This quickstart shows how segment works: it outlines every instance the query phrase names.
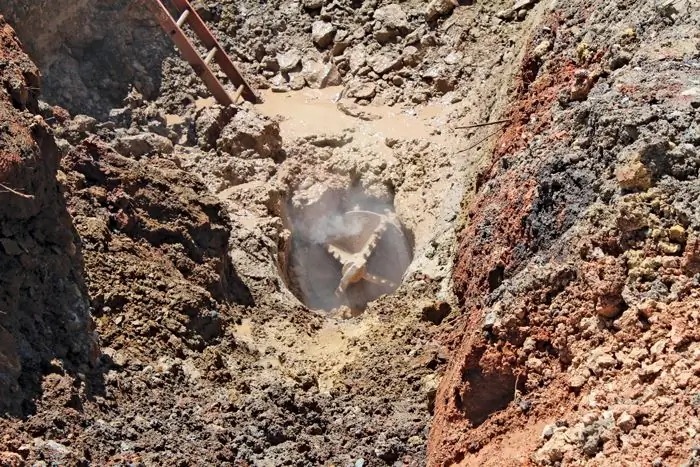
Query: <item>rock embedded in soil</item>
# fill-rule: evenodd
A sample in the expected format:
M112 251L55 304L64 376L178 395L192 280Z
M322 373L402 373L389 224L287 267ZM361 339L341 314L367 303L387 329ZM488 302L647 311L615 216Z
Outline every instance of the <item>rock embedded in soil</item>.
M349 55L349 67L351 72L355 73L359 71L367 62L367 52L363 46L357 46L352 49Z
M373 83L356 83L348 85L347 96L359 99L370 99L375 96L377 86Z
M324 6L325 0L303 0L302 4L305 8L315 10L320 9Z
M300 65L302 56L298 50L293 48L283 53L278 53L276 57L281 71L287 73L294 70Z
M139 157L151 154L161 154L165 155L173 153L173 144L168 138L152 133L142 133L135 135L129 135L118 138L113 147L121 154L127 156Z
M651 174L645 165L640 160L634 160L627 163L621 164L615 171L615 175L621 188L627 190L646 190L652 186Z
M290 89L295 90L300 90L304 88L306 81L302 73L290 73L289 83Z
M368 59L368 63L372 70L378 74L382 75L390 71L395 70L401 67L402 58L398 56L387 54L378 54L373 56Z
M332 86L336 86L342 84L342 78L340 75L336 66L331 63L322 63L305 59L301 73L307 85L313 89L320 89Z
M409 26L408 20L405 12L400 4L390 4L379 8L374 13L374 19L379 21L388 28L401 31L408 30Z
M409 30L409 25L407 17L400 4L391 4L375 10L374 15L374 19L378 21L380 25L373 33L374 38L381 43L386 43L405 33Z
M430 0L426 9L425 16L427 21L431 21L435 20L440 17L449 14L456 6L456 1L448 0Z
M323 21L318 20L314 22L312 26L312 39L315 44L322 48L328 47L331 43L336 32L336 28L330 23Z

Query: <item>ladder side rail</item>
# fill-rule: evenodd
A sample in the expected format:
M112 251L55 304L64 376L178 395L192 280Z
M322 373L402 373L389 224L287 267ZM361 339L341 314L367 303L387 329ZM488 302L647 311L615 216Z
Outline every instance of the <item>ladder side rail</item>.
M246 80L220 44L212 34L206 24L192 7L187 0L171 0L179 12L183 12L187 10L191 12L187 19L188 23L207 50L215 48L221 52L214 54L214 60L228 77L232 83L237 88L242 85L245 86L242 95L246 100L256 104L259 100L252 87Z
M206 85L219 104L226 106L233 105L233 100L221 83L206 64L193 45L179 27L165 6L158 0L145 0L146 4L152 12L162 27L170 37L185 59L192 67L199 78L203 80ZM197 14L190 14L190 19Z

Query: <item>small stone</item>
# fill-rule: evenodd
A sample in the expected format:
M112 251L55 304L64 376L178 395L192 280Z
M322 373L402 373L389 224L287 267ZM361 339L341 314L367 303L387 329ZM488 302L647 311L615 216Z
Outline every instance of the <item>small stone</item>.
M681 244L685 243L686 239L686 231L684 227L680 225L675 225L668 229L668 235L671 240L677 243Z
M652 186L651 174L645 165L640 161L632 161L632 162L618 166L615 172L616 177L621 188L627 190L646 190Z
M517 13L515 9L511 8L507 9L506 9L498 11L495 15L496 17L505 21L510 21L514 19Z
M536 348L536 341L532 337L528 337L525 341L522 346L523 350L527 352L531 352L535 350Z
M77 115L68 123L68 130L84 134L94 132L98 121L94 118L86 115Z
M626 65L630 62L632 58L631 54L625 51L619 51L613 55L609 60L608 65L611 70L616 70Z
M588 379L584 376L580 374L575 374L577 375L574 375L570 378L569 383L570 388L577 390L582 388L586 383Z
M285 79L280 75L276 75L269 80L271 87L272 92L288 92L289 88Z
M418 49L414 46L407 46L402 53L402 59L404 64L408 66L417 66L420 62L420 54L418 53Z
M411 97L411 101L416 104L420 104L424 103L428 101L430 97L428 93L426 91L418 90L412 94Z
M312 10L320 9L322 8L324 4L324 0L303 0L303 4L304 8Z
M663 352L667 342L665 339L661 339L652 346L650 350L650 354L653 355L659 355Z
M543 361L542 360L535 357L532 357L528 359L526 363L526 367L530 370L535 373L540 373L541 371L544 367L545 366Z
M396 75L392 77L392 83L396 86L401 86L404 84L404 80L400 75Z
M682 246L676 243L663 242L659 242L659 248L661 252L667 255L674 255L680 252Z
M113 122L120 127L127 128L131 125L132 119L133 110L127 106L123 108L117 108L109 110L109 121Z
M664 362L660 360L649 365L643 364L640 370L639 369L639 374L644 377L650 377L654 376L658 374L663 370Z
M396 30L386 28L382 28L374 31L373 36L379 43L384 44L389 42L397 36Z
M483 330L488 331L492 329L495 324L497 320L497 315L493 312L488 312L484 318L484 319L482 327Z
M361 458L357 460L356 461L354 465L356 467L364 467L365 463L365 460Z
M332 56L336 57L342 55L346 49L350 46L350 42L342 41L336 41L333 45L331 49L331 52Z
M554 424L550 424L545 426L541 435L542 439L550 439L553 435L555 431L556 427L556 425Z
M349 116L361 119L367 121L372 121L381 119L381 116L373 113L362 110L357 105L339 102L338 102L336 106L340 111Z
M434 80L444 75L445 73L445 67L441 65L436 65L429 68L423 72L421 76L426 79Z
M623 412L617 419L617 425L623 432L628 433L636 426L636 421L634 417L627 412Z
M603 354L597 357L595 363L601 368L611 368L615 366L617 362L615 358L611 355L607 353L603 353Z
M349 66L351 73L356 74L367 62L367 54L365 49L361 46L352 49L349 55Z
M390 148L392 148L396 146L399 142L399 139L394 137L389 137L387 136L384 141L386 146Z
M321 89L326 87L338 85L342 83L342 79L335 65L328 63L324 64L314 61L305 61L301 72L308 86L315 89Z
M5 251L6 254L12 256L17 256L23 253L22 249L16 241L8 238L0 238L0 243Z
M541 58L550 50L552 45L550 40L545 40L538 44L533 51L533 55L537 58Z
M447 0L431 0L427 6L425 16L427 21L432 21L442 16L449 14L457 5L457 1Z
M294 73L290 74L289 83L290 89L295 90L300 90L304 88L306 83L305 79L301 73Z
M330 45L336 32L335 27L331 24L324 21L315 21L312 26L312 39L315 44L322 48L325 48Z
M535 455L535 459L536 463L549 465L559 462L563 459L565 453L569 448L568 444L565 440L562 433L557 433L557 436L552 436L552 438L546 442L544 446L537 451Z
M646 358L649 354L647 350L645 348L637 347L632 349L629 353L629 358L635 361L640 362Z
M208 150L215 146L222 130L228 123L235 112L232 107L224 107L217 105L203 107L198 113L195 120L195 131L200 149Z
M593 84L593 80L588 70L584 69L579 69L574 72L574 82L570 90L570 99L573 101L581 101L586 100L587 97Z
M446 64L451 65L455 65L460 62L463 58L463 54L460 52L451 52L443 59Z
M597 412L589 412L587 413L586 413L582 416L581 421L583 423L584 427L590 426L592 425L598 420L599 416Z
M349 132L342 132L344 133L330 134L323 133L319 134L313 134L303 138L303 141L307 142L312 145L318 147L328 147L337 148L342 147L353 141L353 135Z
M376 9L374 13L374 19L379 21L387 28L397 31L403 31L408 30L409 25L407 16L400 5L393 3Z
M149 154L172 154L174 149L172 143L168 138L152 133L144 133L140 134L125 136L118 138L114 144L115 150L121 154L127 156L137 157Z
M685 322L681 320L676 320L673 324L669 337L671 342L674 347L677 347L683 344L683 343L692 339L692 334L689 330Z
M530 409L532 405L532 403L528 400L521 400L518 404L518 405L520 409L523 413L527 413Z
M34 442L36 450L40 452L42 457L53 462L51 464L63 464L65 460L71 456L72 451L67 446L52 440L45 441L37 437Z
M412 446L419 446L423 444L424 442L423 438L422 438L419 436L410 436L412 437L408 438L408 444Z
M392 70L397 69L401 67L401 57L389 55L390 54L378 54L371 57L368 61L369 66L371 67L373 71L380 75L382 75Z
M360 99L370 99L374 97L376 93L376 85L373 83L361 83L354 86L348 88L348 92L347 93L348 97Z
M301 53L296 49L290 49L289 51L282 53L278 53L276 57L279 67L280 71L285 72L289 72L297 68L301 61Z

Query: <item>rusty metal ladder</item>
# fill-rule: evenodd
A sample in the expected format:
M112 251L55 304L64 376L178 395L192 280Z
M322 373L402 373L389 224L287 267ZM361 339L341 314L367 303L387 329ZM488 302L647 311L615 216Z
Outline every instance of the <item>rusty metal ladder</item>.
M180 16L176 21L162 0L143 0L147 6L153 13L163 29L171 38L182 55L192 67L196 73L203 81L219 104L227 106L236 104L241 97L253 103L257 103L258 99L254 91L231 60L229 56L212 34L206 24L187 0L170 0ZM213 59L216 63L237 89L233 96L229 94L209 66ZM208 52L204 57L200 56L193 44L181 29L185 24L189 25Z

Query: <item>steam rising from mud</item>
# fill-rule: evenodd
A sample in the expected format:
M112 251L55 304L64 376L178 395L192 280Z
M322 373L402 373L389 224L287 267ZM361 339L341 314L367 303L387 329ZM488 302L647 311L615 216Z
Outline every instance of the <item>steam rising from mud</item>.
M383 213L392 211L391 204L366 195L360 188L355 187L343 192L326 192L318 203L324 207L324 212L319 215L315 212L313 204L306 209L292 210L292 219L294 227L308 231L308 238L312 243L323 244L332 239L341 236L359 235L365 227L364 222L357 218L349 218L344 215L349 211L359 210ZM314 218L310 221L307 213L310 208L314 213Z
M318 229L310 232L310 239L313 243L320 244L325 244L331 239L343 236L352 236L359 235L362 231L364 223L355 218L348 219L337 213L333 213L327 217L319 220Z
M412 247L400 223L396 218L390 203L367 195L359 187L346 190L326 190L312 200L303 203L303 193L299 193L287 210L288 219L293 231L287 258L288 274L291 288L299 298L311 308L330 310L345 305L356 311L364 309L368 302L395 290L412 258ZM329 252L328 244L339 242L349 254L358 253L367 242L378 224L378 219L386 219L386 228L382 233L366 264L367 273L387 280L383 285L364 280L351 284L343 294L335 295L342 278L342 263ZM382 216L367 216L347 214L352 211L368 211Z

